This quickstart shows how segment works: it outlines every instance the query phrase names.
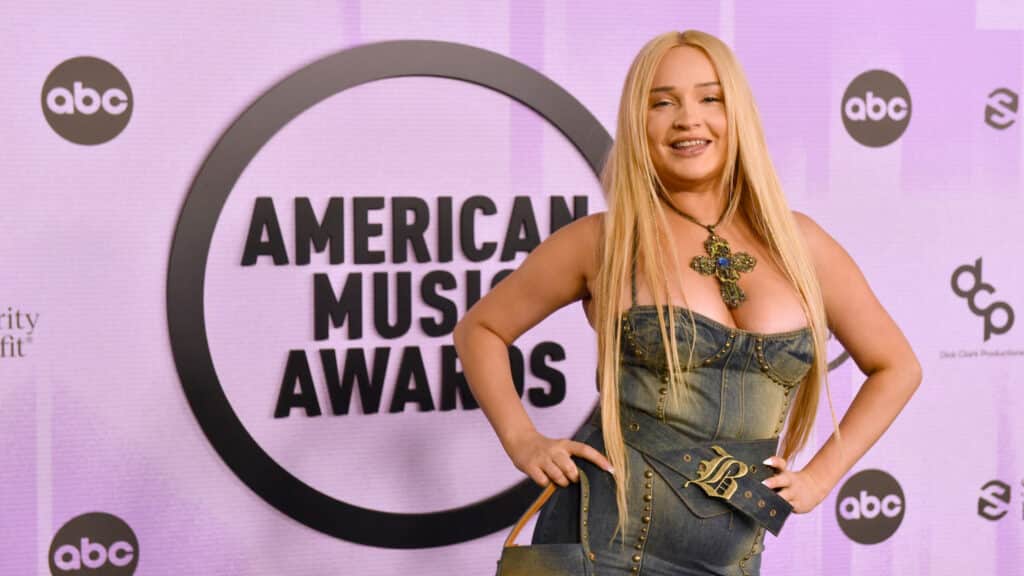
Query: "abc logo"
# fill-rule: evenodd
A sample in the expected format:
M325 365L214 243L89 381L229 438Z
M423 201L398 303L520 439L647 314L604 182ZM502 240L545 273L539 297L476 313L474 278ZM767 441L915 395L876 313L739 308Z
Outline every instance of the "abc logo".
M897 140L904 132L909 124L911 113L911 98L906 86L896 75L883 70L871 70L861 74L854 79L845 91L842 102L842 118L847 131L857 142L870 147L883 147Z
M889 518L896 518L902 511L902 499L894 494L888 495L881 499L862 490L856 498L851 496L844 498L840 505L839 515L846 520L872 519L881 514Z
M69 521L57 532L50 547L49 562L51 574L55 576L82 575L111 576L132 576L138 564L139 546L135 534L123 520L110 514L96 512L81 515Z
M44 84L41 97L44 116L49 124L60 136L74 143L89 145L101 144L112 139L122 132L127 125L133 109L132 91L124 75L115 67L106 61L92 57L77 57L61 63L48 76Z
M838 522L844 533L853 540L862 544L876 544L889 538L899 526L904 516L905 500L901 487L892 476L882 470L870 469L860 472L849 478L840 490L837 499L836 509Z

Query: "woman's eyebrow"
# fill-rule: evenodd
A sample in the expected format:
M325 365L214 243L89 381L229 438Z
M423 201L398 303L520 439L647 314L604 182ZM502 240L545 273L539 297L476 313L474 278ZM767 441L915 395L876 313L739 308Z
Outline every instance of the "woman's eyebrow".
M675 90L675 86L660 86L651 89L650 93L669 92ZM716 81L712 81L695 84L694 86L698 88L706 87L711 86L720 86L720 82Z

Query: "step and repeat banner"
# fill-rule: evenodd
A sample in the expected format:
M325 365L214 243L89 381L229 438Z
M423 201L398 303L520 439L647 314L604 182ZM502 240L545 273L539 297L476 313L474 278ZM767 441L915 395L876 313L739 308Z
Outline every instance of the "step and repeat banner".
M605 206L596 175L613 137L620 87L631 59L647 39L669 29L703 29L731 43L751 80L772 155L792 206L812 216L851 253L922 359L925 381L899 420L814 512L792 518L780 537L766 541L764 574L1015 574L1024 571L1024 328L1014 323L1024 303L1021 92L1024 88L1024 3L998 1L829 3L653 0L649 2L344 0L331 2L6 3L3 9L0 118L0 439L0 573L52 575L211 574L491 574L508 529L538 491L508 460L465 382L450 334L458 318L554 230ZM595 339L578 304L557 312L509 348L516 389L541 432L571 437L595 404ZM847 408L865 378L837 343L831 344L829 382L838 413ZM812 450L832 432L823 401Z

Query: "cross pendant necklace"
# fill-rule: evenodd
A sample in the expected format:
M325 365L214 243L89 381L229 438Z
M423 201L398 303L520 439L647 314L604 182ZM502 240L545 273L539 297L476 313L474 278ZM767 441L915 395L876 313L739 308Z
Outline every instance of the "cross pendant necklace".
M728 242L715 232L715 227L719 225L725 214L725 210L714 225L704 225L691 216L682 211L670 201L667 203L671 209L688 220L708 230L709 235L703 244L707 255L694 256L690 263L690 267L702 275L716 277L719 283L721 295L726 305L730 308L737 308L746 298L745 292L738 285L740 274L752 271L756 264L756 258L744 252L732 253Z

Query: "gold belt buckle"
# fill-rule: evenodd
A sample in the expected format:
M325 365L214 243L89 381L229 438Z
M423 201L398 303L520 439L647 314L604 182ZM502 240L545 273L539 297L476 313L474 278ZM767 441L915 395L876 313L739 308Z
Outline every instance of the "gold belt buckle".
M737 479L746 476L749 470L748 465L727 453L724 449L717 445L712 445L712 450L720 456L709 460L700 461L698 468L698 477L685 483L684 488L692 483L700 487L708 496L729 501L738 489Z

